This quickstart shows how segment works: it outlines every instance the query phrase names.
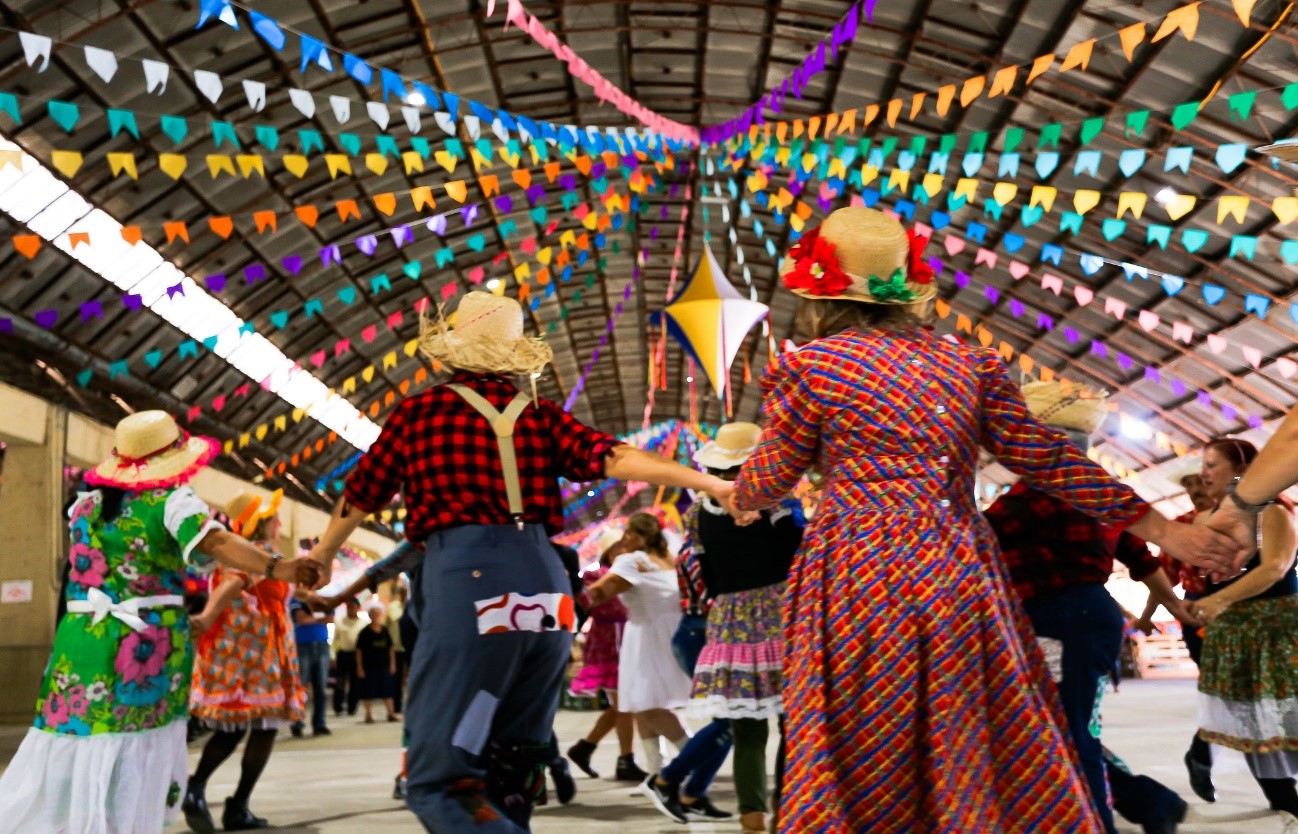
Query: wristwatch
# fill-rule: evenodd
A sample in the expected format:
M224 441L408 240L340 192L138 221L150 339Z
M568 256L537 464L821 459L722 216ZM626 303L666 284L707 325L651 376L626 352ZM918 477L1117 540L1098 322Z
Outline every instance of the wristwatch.
M1257 514L1275 503L1274 499L1260 504L1251 504L1246 502L1238 496L1236 491L1237 485L1241 479L1241 476L1235 476L1226 487L1226 493L1237 508L1244 512L1253 514Z
M274 571L276 567L282 559L282 555L277 552L272 552L269 556L266 568L265 575L267 579L273 578Z

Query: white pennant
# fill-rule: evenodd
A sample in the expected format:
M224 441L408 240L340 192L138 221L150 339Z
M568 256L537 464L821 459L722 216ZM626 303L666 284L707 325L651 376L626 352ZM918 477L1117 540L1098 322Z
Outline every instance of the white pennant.
M381 102L375 101L369 101L366 105L367 112L372 121L382 130L386 130L391 118L391 114L387 107Z
M454 122L451 118L449 113L445 111L439 111L435 113L435 121L439 128L448 135L455 136L457 131Z
M290 88L288 92L290 100L294 107L308 119L314 117L316 111L315 100L313 96L309 91L299 88Z
M220 76L215 73L204 70L195 70L193 74L196 85L201 93L213 103L216 103L223 91L223 84Z
M508 142L510 137L508 131L504 126L502 120L497 117L492 121L491 128L494 134L502 144Z
M153 93L156 87L159 94L165 93L169 75L169 65L164 63L144 58L142 62L146 83L147 93Z
M245 79L242 82L243 88L250 107L254 111L259 112L264 109L266 102L266 87L264 83Z
M29 67L35 65L38 60L42 62L37 72L44 72L48 67L52 46L52 40L48 37L28 32L19 32L20 40L26 61Z
M340 125L345 123L351 119L351 99L342 96L332 95L329 100L335 119Z
M476 141L481 135L481 124L478 117L470 115L465 115L462 120L468 132L469 137Z
M85 59L88 65L105 83L109 83L115 75L118 67L117 58L113 52L93 46L85 46L84 51Z
M418 108L411 106L403 106L401 109L405 122L409 131L416 134L420 132L421 128L421 116Z

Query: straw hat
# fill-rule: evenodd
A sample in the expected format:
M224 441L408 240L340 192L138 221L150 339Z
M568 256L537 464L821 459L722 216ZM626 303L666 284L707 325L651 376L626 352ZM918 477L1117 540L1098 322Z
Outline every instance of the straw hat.
M538 374L553 358L551 348L539 339L524 336L524 315L521 305L514 299L478 291L465 294L456 311L454 329L450 328L445 317L423 321L419 347L426 357L457 369L477 373Z
M716 438L703 446L693 457L694 461L710 469L725 470L742 465L755 450L760 439L761 428L753 423L737 422L721 426L717 431Z
M253 492L241 492L232 499L227 508L227 513L231 520L231 528L235 534L248 538L261 522L276 516L283 497L283 489L278 489L267 499Z
M185 483L215 458L220 450L220 442L210 437L192 436L180 429L169 413L153 410L129 415L118 423L115 429L115 446L110 457L85 474L85 481L92 486L114 487L133 491L172 488Z
M820 226L807 231L791 249L781 265L781 277L786 288L802 297L812 299L839 299L878 304L911 304L929 300L937 295L937 287L933 270L922 258L922 251L929 239L904 228L896 218L877 210L858 206L838 209L830 214Z
M623 537L623 530L612 527L607 527L600 534L597 540L597 550L598 554L602 555L619 542Z
M1063 385L1057 381L1034 381L1023 386L1022 390L1024 398L1033 415L1041 422L1056 428L1078 431L1090 435L1098 429L1107 415L1107 396L1102 392L1095 392L1076 385Z

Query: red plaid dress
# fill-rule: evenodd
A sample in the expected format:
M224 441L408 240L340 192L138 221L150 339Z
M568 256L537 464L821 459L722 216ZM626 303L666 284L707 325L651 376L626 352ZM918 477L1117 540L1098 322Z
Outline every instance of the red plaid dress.
M805 470L814 467L825 476L824 496L789 576L785 606L788 763L780 814L781 831L793 834L1100 834L1102 828L1074 766L1062 716L1041 655L996 552L995 538L975 505L975 475L980 445L1039 487L1120 528L1142 516L1148 507L1070 445L1065 436L1035 423L998 356L917 332L843 334L786 354L768 376L763 441L741 472L736 499L745 510L768 506L789 493Z

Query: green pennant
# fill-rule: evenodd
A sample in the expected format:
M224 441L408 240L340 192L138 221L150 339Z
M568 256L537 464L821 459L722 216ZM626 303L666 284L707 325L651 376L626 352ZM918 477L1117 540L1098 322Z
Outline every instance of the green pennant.
M956 146L958 139L957 134L945 134L940 138L939 153L950 153Z
M984 206L984 215L992 218L998 222L1001 218L1004 207L991 198L986 198Z
M345 133L340 133L337 138L339 143L349 156L359 156L361 149L361 140L359 136L355 134Z
M162 132L170 138L175 144L179 145L185 138L188 132L188 127L187 122L184 118L173 115L162 115L160 118L160 125Z
M52 100L47 103L48 113L54 121L68 133L72 132L78 121L80 115L78 106L74 103L56 100Z
M1287 110L1291 110L1298 106L1298 82L1294 82L1286 86L1282 94L1281 101Z
M116 137L121 130L126 129L136 140L140 138L136 117L133 111L117 109L107 109L106 114L111 136Z
M1004 145L1003 152L1008 153L1014 152L1020 144L1026 131L1021 127L1014 127L1006 131L1004 135Z
M1060 233L1069 233L1075 235L1080 233L1084 217L1079 213L1072 211L1065 211L1061 213L1060 224Z
M596 266L597 270L602 271L607 270L607 260L606 256L601 256L597 259Z
M308 155L311 151L313 147L317 150L323 152L324 148L323 139L319 131L313 130L300 129L298 132L302 155Z
M16 96L11 93L0 93L0 111L9 115L16 124L21 124L21 117L18 102Z
M868 155L872 145L872 140L869 138L863 138L858 141L857 150L858 159L864 160Z
M1194 121L1198 114L1200 107L1199 102L1186 102L1177 106L1173 111L1171 118L1171 122L1175 130L1182 130L1189 126Z
M989 136L988 132L984 131L980 131L971 135L967 152L970 153L985 153L988 144Z
M1098 117L1085 120L1082 124L1079 136L1079 141L1083 146L1088 145L1098 136L1103 132L1105 121L1103 117Z
M396 140L393 136L385 134L381 134L375 137L376 148L378 152L386 157L390 155L395 159L400 159L401 153Z
M883 159L887 160L891 155L895 149L898 141L896 136L889 136L884 138L883 142L881 144L880 149Z
M596 277L594 273L592 273L587 276L585 283L585 287L589 288L594 286L595 281Z
M1058 148L1062 134L1062 125L1058 123L1045 124L1041 129L1038 145L1038 149L1042 149L1047 147Z
M255 132L256 141L272 152L276 150L279 142L279 135L278 131L274 126L268 125L256 125Z
M1142 135L1146 127L1149 116L1149 110L1142 110L1128 114L1124 132L1127 138L1138 137Z
M212 137L215 147L219 149L223 142L228 141L234 146L236 150L241 149L241 144L232 124L228 122L215 120L211 122L211 131Z
M425 160L429 159L431 155L431 147L429 141L423 137L411 137L410 142L411 147Z
M1241 122L1248 119L1253 107L1257 94L1257 90L1249 90L1231 95L1228 99L1228 105L1232 114L1237 116Z
M909 150L910 153L916 157L918 157L922 155L926 146L926 137L920 136L915 136L912 140Z

